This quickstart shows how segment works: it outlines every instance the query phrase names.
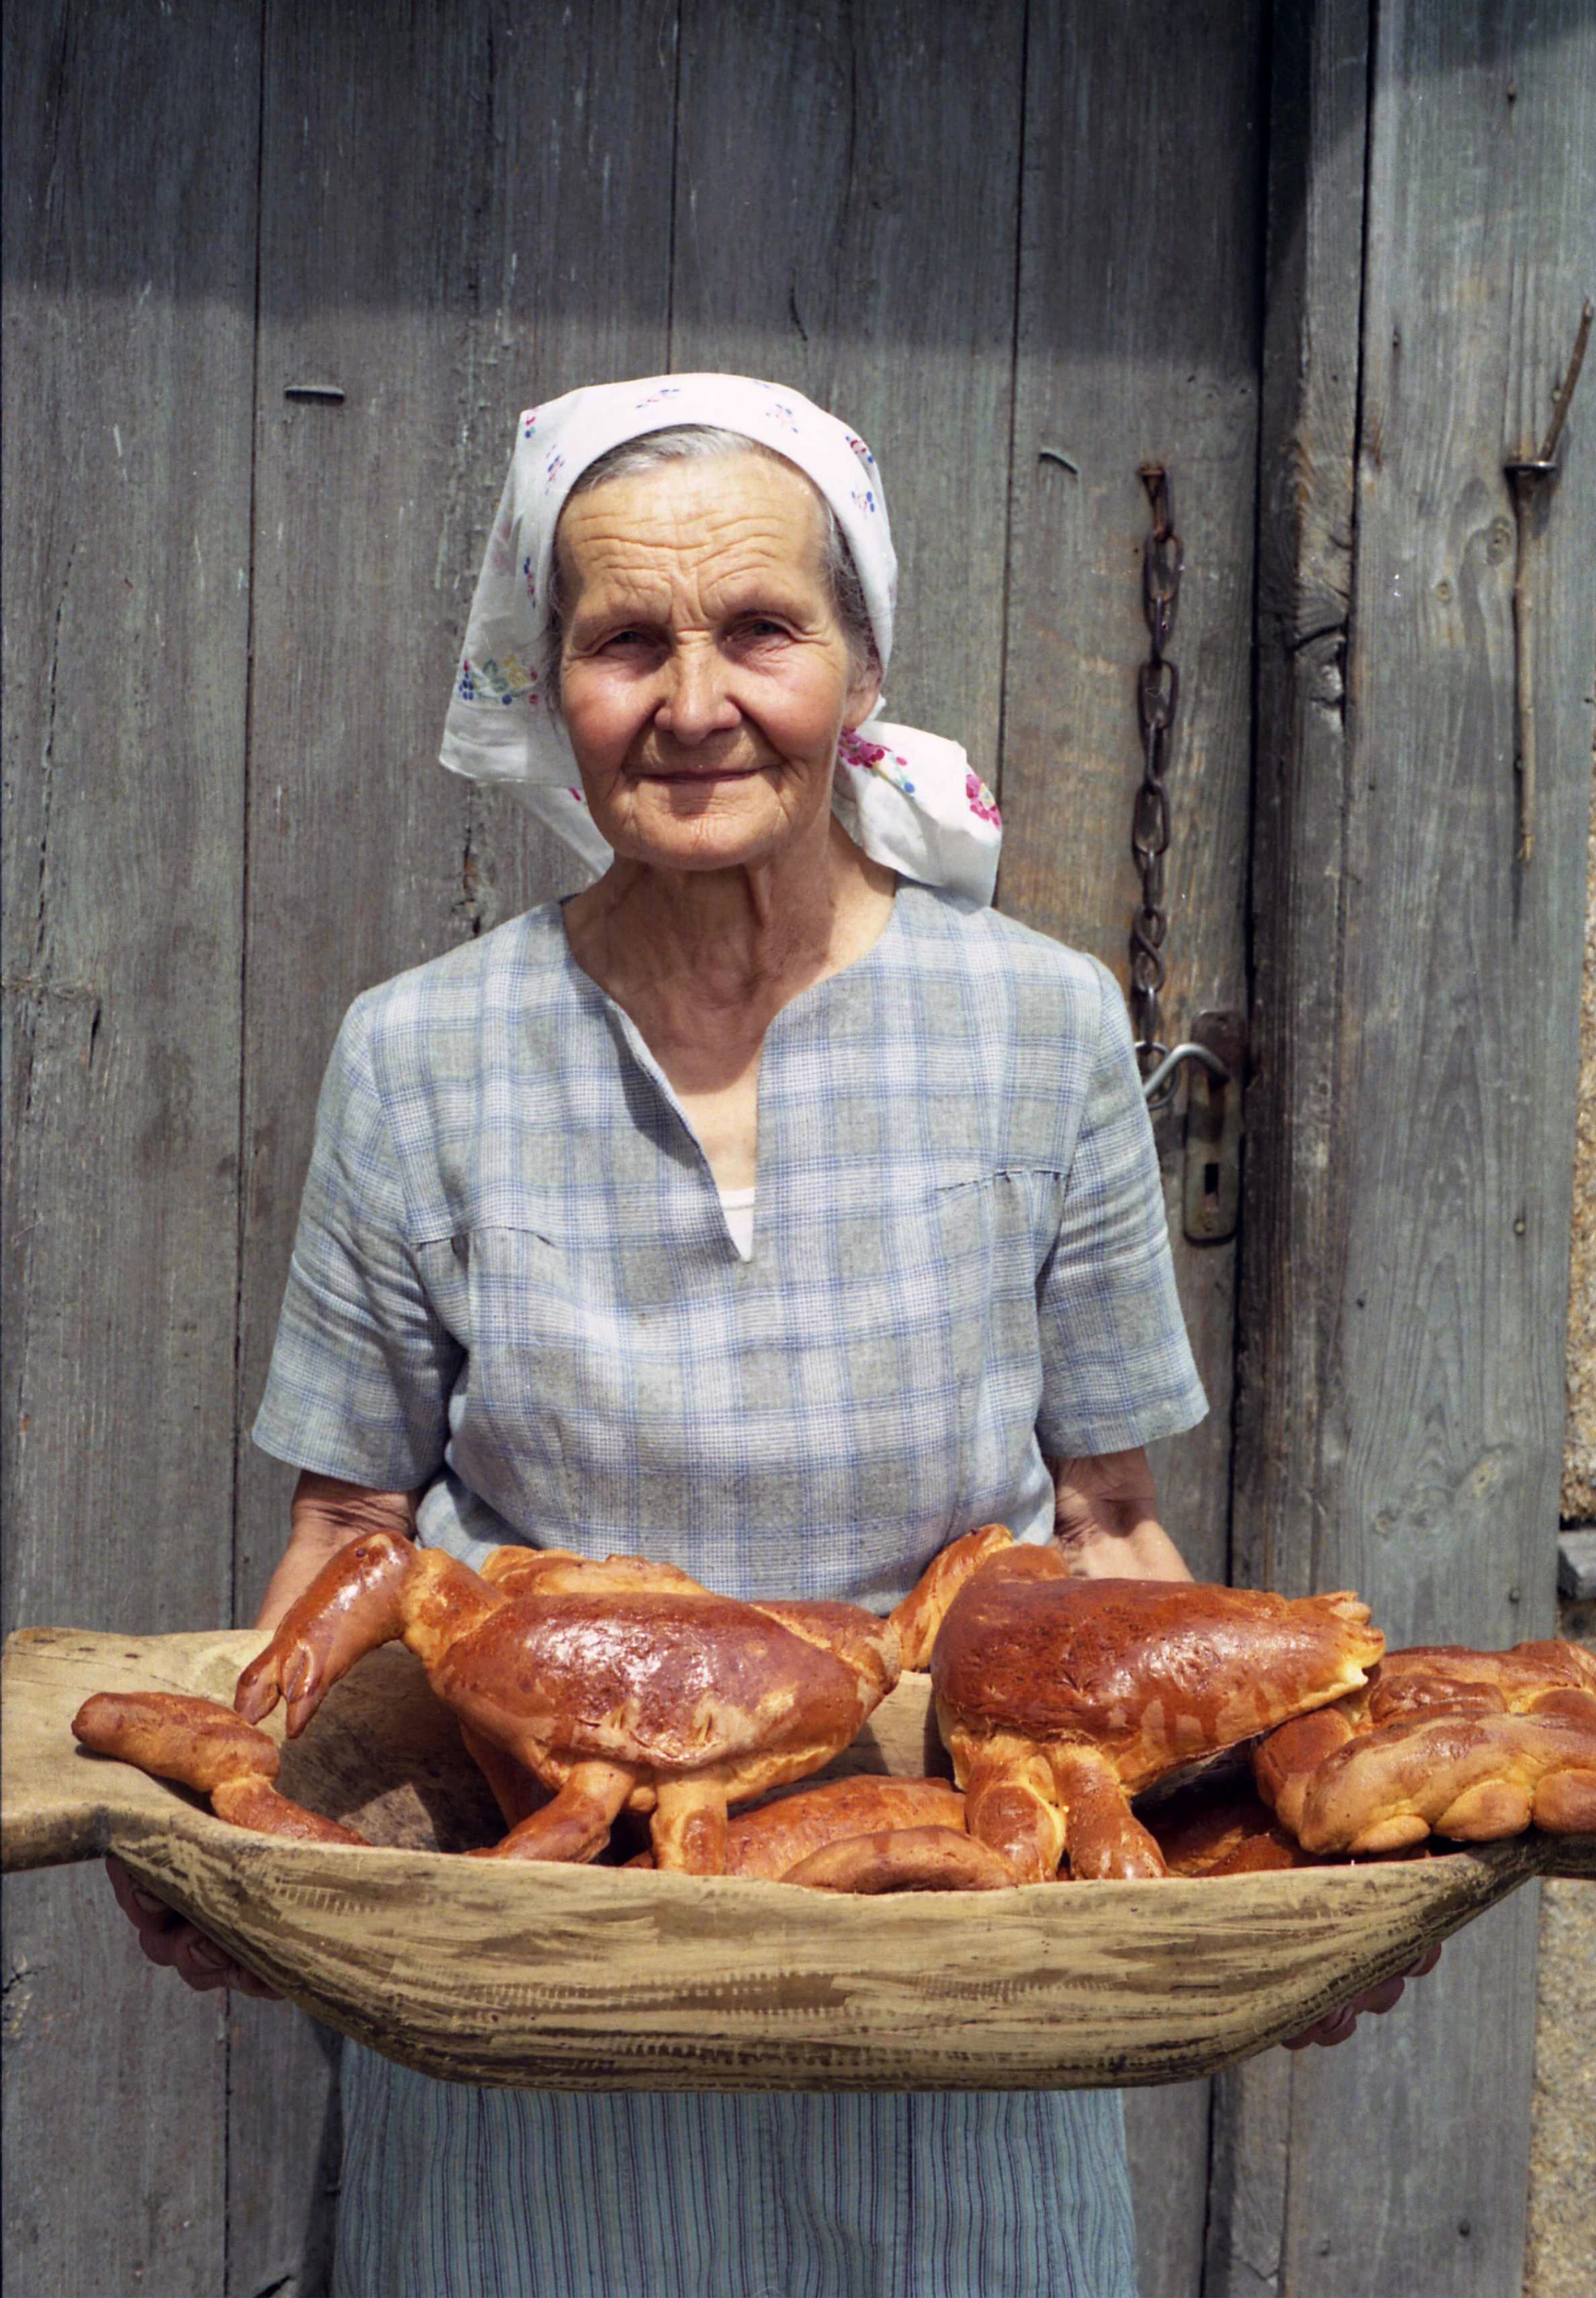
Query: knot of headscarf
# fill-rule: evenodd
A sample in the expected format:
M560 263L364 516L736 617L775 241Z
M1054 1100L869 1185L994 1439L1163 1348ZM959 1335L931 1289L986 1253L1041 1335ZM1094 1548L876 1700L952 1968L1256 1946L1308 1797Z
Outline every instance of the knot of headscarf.
M726 428L779 453L810 478L832 509L855 559L883 674L891 652L897 568L879 471L868 446L837 419L794 391L750 378L711 374L667 376L579 389L521 415L509 470L475 590L442 740L442 764L463 776L517 786L532 811L595 869L607 866L612 853L589 814L568 734L541 686L556 528L566 499L583 471L615 447L664 429L696 424ZM1002 828L996 803L959 744L918 729L884 723L876 715L840 740L833 783L833 812L868 856L911 878L983 903L992 898Z

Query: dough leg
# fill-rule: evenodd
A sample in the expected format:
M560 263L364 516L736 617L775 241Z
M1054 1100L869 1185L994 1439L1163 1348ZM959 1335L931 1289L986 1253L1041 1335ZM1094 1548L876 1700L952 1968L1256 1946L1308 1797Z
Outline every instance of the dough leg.
M94 1753L123 1760L154 1776L173 1781L208 1794L220 1782L252 1776L269 1781L278 1774L278 1748L268 1736L219 1703L194 1695L131 1691L92 1695L79 1708L70 1725L76 1739Z
M931 1825L878 1831L839 1839L806 1856L780 1879L785 1882L839 1892L868 1894L909 1890L963 1890L1013 1888L1015 1879L1005 1859L956 1829Z
M650 1829L656 1869L699 1874L724 1874L726 1869L727 1808L724 1781L702 1774L682 1779L658 1778L656 1782L656 1806Z
M611 1824L632 1792L638 1776L634 1766L594 1760L575 1764L559 1791L549 1803L514 1827L498 1845L462 1855L468 1857L517 1859L586 1864L607 1845Z
M965 1819L969 1835L1004 1859L1015 1883L1027 1884L1046 1881L1056 1874L1065 1839L1064 1823L1054 1799L1049 1765L1038 1753L1017 1757L976 1760L966 1781Z
M904 1667L925 1669L944 1616L963 1586L991 1558L1013 1545L1013 1534L1001 1525L987 1525L955 1540L934 1558L915 1585L889 1616L899 1635Z
M295 1804L259 1776L250 1775L219 1782L211 1791L211 1798L215 1815L242 1828L293 1840L365 1847L366 1839L344 1824Z
M1076 1880L1130 1880L1162 1878L1169 1871L1155 1840L1134 1816L1113 1765L1094 1748L1055 1748L1051 1753L1055 1792L1063 1808L1063 1823L1071 1874Z

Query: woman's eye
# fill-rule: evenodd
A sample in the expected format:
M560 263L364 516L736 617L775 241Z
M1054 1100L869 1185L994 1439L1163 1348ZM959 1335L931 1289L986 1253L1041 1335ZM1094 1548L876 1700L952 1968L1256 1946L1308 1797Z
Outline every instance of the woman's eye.
M746 638L755 640L780 639L787 635L785 626L773 617L752 617L741 626L741 634Z

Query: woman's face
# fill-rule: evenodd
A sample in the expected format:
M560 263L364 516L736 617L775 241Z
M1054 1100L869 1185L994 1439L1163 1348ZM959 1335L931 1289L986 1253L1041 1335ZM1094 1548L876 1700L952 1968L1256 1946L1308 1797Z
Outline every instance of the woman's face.
M569 608L561 665L561 705L594 822L619 855L664 867L707 871L764 862L828 816L838 736L869 715L880 687L876 672L856 675L822 569L823 509L809 483L792 467L755 453L681 462L605 484L567 503L558 533Z

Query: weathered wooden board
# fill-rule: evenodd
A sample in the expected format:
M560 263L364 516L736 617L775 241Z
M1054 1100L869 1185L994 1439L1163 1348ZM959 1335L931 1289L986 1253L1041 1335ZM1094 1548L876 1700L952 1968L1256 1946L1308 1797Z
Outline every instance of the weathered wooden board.
M1142 773L1134 674L1149 645L1142 606L1142 548L1150 517L1137 467L1159 459L1170 467L1187 566L1171 645L1181 682L1171 768L1167 1017L1178 1028L1210 1006L1246 1006L1244 905L1250 765L1252 573L1261 216L1261 9L1212 4L1179 9L1143 4L1031 11L1018 326L1003 797L1007 834L999 891L1003 907L1104 958L1123 982L1138 882L1129 853L1132 803ZM1180 1236L1178 1127L1171 1120L1163 1137L1183 1303L1213 1408L1210 1422L1161 1461L1170 1525L1198 1574L1226 1574L1234 1247L1187 1247Z
M1251 753L1251 616L1261 224L1263 8L1257 5L1053 4L1030 10L1002 782L1006 831L999 905L1106 961L1125 983L1128 934L1139 889L1130 854L1131 806L1142 772L1134 676L1149 642L1142 608L1142 549L1150 515L1137 466L1156 459L1169 467L1187 566L1170 650L1182 679L1171 763L1167 1016L1180 1033L1204 1007L1246 1007L1245 890ZM1227 1576L1236 1246L1187 1246L1181 1233L1182 1145L1178 1108L1157 1123L1182 1303L1212 1409L1202 1428L1154 1451L1165 1520L1199 1576ZM1195 2298L1200 2276L1208 2145L1206 2087L1127 2100L1144 2298Z
M71 1597L85 1616L168 1629L227 1606L230 1569L225 1544L185 1552L183 1526L228 1523L239 1049L240 846L248 627L249 471L238 451L251 406L256 62L253 10L243 5L103 25L75 5L28 11L8 57L6 556L8 704L5 726L8 1606L36 1617ZM178 227L202 213L233 268L207 327L186 324ZM120 234L133 286L95 293L77 289L78 249ZM203 135L178 134L190 103L205 113Z
M1369 60L1369 0L1311 0L1275 9L1269 127L1269 238L1260 465L1251 1010L1253 1079L1246 1106L1246 1203L1242 1258L1232 1573L1239 1582L1270 1586L1282 1565L1314 1585L1314 1558L1296 1553L1316 1517L1323 1390L1333 1336L1331 1211L1344 1169L1334 1087L1343 1007L1336 951L1344 874L1347 652L1350 624ZM1255 2298L1278 2288L1292 2151L1294 2059L1277 2053L1226 2073L1214 2085L1203 2298ZM1317 2238L1335 2242L1349 2214L1338 2211ZM1373 2038L1366 2026L1351 2047L1362 2054Z
M249 474L260 31L257 0L191 0L140 11L48 1L7 12L5 87L5 1381L6 1611L12 1620L65 1616L161 1631L224 1616L230 1597L243 792L248 645ZM218 2004L159 1995L98 1873L27 1881L7 1890L5 2271L14 2292L220 2289L226 2072ZM60 2170L66 2152L95 2168L63 2204Z
M899 621L888 687L889 715L963 740L981 773L996 780L1000 717L1015 250L1023 89L1023 8L1010 0L928 7L915 0L826 0L819 7L751 9L735 0L708 0L683 14L671 337L674 368L726 368L790 382L859 427L881 459L901 566Z
M136 1682L224 1693L259 1636L187 1636L144 1641L47 1629L18 1634L6 1648L6 1858L86 1857L108 1849L303 2007L409 2065L448 2079L571 2087L870 2089L1074 2087L1160 2082L1212 2069L1265 2047L1451 1932L1535 1872L1596 1872L1596 1839L1540 1839L1406 1862L1225 1879L856 1898L728 1879L475 1861L429 1849L298 1846L222 1825L180 1792L128 1766L85 1756L70 1738L69 1720L87 1691ZM283 1773L287 1790L363 1828L412 1841L460 1825L451 1789L475 1796L453 1725L399 1655L387 1671L357 1670L336 1690ZM919 1774L933 1724L929 1677L908 1674L872 1718L850 1765Z
M1269 267L1264 354L1258 571L1258 715L1253 858L1253 1079L1246 1107L1247 1182L1240 1314L1242 1350L1233 1562L1236 1578L1252 1585L1312 1585L1317 1559L1310 1547L1320 1464L1319 1424L1338 1309L1328 1277L1341 1243L1333 1208L1345 1199L1351 1145L1338 1135L1336 1081L1345 999L1336 958L1346 879L1347 663L1351 611L1369 32L1369 0L1313 0L1278 10L1271 96Z
M1402 1641L1441 1630L1487 1644L1543 1633L1551 1621L1584 810L1588 803L1596 429L1577 401L1534 569L1551 611L1534 676L1542 759L1535 858L1519 864L1513 748L1512 510L1502 460L1537 434L1589 288L1596 125L1596 21L1583 5L1451 12L1399 4L1378 10L1365 223L1360 230L1358 10L1315 10L1303 269L1278 342L1283 384L1265 456L1304 506L1294 565L1265 570L1264 798L1253 892L1269 1052L1300 1029L1295 1052L1262 1079L1253 1139L1270 1164L1249 1299L1261 1302L1236 1470L1238 1562L1286 1589L1356 1583ZM1534 1907L1527 1898L1452 1948L1435 1979L1351 2051L1228 2077L1221 2111L1214 2226L1231 2228L1216 2293L1253 2292L1271 2276L1304 2298L1371 2298L1393 2289L1492 2294L1519 2286L1527 2132ZM1334 674L1346 597L1352 639L1344 730ZM1344 383L1357 343L1363 368L1355 454ZM1351 249L1365 250L1359 330L1349 326ZM1288 363L1305 352L1319 369L1319 390L1299 395ZM1347 576L1344 506L1355 509L1355 564ZM1288 674L1279 657L1295 638L1304 666Z
M269 11L264 89L244 1126L248 1189L243 1233L237 1617L249 1618L285 1541L291 1476L248 1443L271 1345L320 1079L342 1013L356 991L582 880L579 866L550 847L511 798L488 798L442 772L436 751L464 620L520 407L586 380L662 368L666 361L674 23L672 9L631 10L616 0L534 16L499 0L417 6L385 4ZM243 2298L302 2266L306 2222L323 2242L327 2053L310 2028L241 2003L232 2026L229 2291ZM342 405L285 398L304 381L339 384Z

